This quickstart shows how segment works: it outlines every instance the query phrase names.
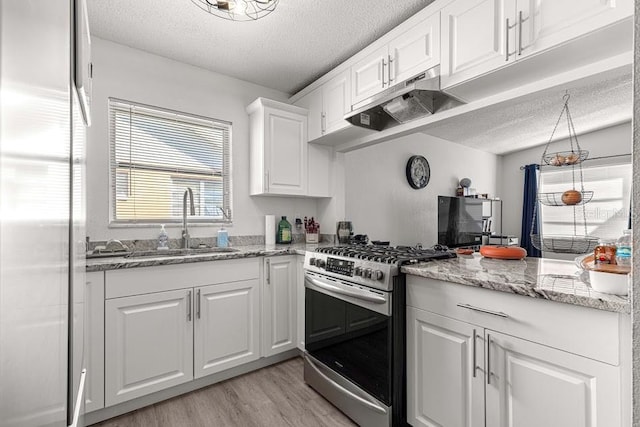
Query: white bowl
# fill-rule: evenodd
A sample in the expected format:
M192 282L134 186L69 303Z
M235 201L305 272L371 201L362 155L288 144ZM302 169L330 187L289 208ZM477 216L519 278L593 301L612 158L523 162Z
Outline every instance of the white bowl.
M630 276L629 274L622 274L610 273L592 270L589 270L589 279L591 286L595 291L619 295L628 295Z

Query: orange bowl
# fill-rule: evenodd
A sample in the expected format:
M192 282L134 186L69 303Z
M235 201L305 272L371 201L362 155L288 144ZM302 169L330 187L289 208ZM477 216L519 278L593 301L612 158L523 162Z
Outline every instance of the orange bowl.
M480 248L480 254L484 257L489 258L511 260L519 260L524 258L528 255L524 248L516 246L507 246L485 245Z

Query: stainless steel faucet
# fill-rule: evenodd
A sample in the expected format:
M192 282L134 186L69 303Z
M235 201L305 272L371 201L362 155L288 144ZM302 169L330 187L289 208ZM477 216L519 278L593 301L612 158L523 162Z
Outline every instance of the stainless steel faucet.
M188 232L187 215L187 197L189 197L190 203L190 214L195 216L195 211L193 193L191 188L188 186L184 193L183 198L183 217L182 240L182 248L189 248L190 241L190 237Z

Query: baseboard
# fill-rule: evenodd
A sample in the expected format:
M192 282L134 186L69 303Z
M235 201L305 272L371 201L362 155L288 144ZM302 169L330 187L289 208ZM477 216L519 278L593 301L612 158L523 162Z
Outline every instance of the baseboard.
M296 348L270 357L264 358L236 367L182 384L119 404L98 410L85 414L85 425L92 425L159 402L202 388L278 363L301 355L301 351Z

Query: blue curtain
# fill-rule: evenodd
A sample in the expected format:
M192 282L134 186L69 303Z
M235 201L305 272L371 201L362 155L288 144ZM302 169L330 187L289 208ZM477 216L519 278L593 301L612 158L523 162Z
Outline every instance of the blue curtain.
M539 218L540 212L538 211L536 220L532 227L532 220L534 213L534 208L537 201L537 171L540 167L536 164L525 165L523 200L522 221L521 232L521 246L526 250L529 257L541 257L541 251L532 245L530 235L533 234L538 234L539 225Z

